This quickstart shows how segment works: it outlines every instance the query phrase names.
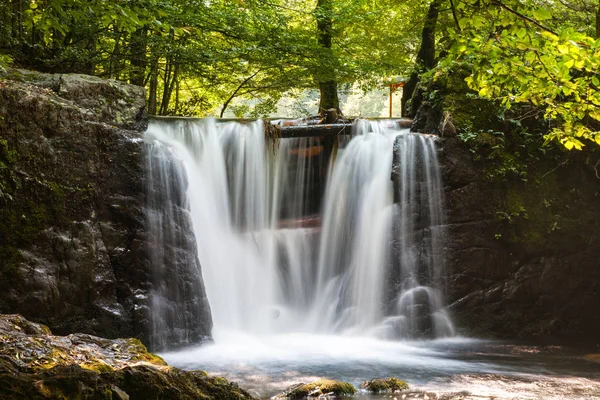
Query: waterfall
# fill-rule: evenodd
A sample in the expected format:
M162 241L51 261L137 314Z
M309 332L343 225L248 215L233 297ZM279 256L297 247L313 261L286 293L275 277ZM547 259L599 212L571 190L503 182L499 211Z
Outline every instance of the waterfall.
M263 123L218 123L215 119L195 120L152 120L147 133L150 158L164 158L159 151L169 151L171 162L159 163L161 179L151 185L163 185L162 191L177 193L194 232L200 267L195 268L197 281L204 284L213 319L215 340L233 330L257 335L284 332L302 332L401 337L441 336L453 334L452 325L443 308L443 267L442 246L443 204L441 182L433 137L398 130L392 122L358 121L352 140L340 148L335 162L323 159L324 147L318 138L266 140ZM173 289L155 290L152 313L161 322L165 304L176 304L179 299ZM150 223L150 229L168 232L170 214L162 212L162 223ZM165 266L154 269L156 283L166 274L177 280L178 270L167 270ZM394 159L395 170L396 192L390 176ZM158 210L158 198L151 196L151 209Z

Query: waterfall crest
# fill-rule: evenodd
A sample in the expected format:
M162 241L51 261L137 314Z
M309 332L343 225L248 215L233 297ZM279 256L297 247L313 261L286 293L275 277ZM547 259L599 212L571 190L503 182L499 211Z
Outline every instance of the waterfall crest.
M280 139L274 142L266 140L262 122L222 124L213 119L195 120L152 121L147 133L151 157L159 157L157 149L167 148L179 163L176 171L167 168L160 172L171 176L158 181L181 196L195 235L199 263L197 280L204 283L213 318L215 339L231 330L255 334L269 334L281 332L301 332L370 335L392 338L453 335L452 325L443 308L443 266L441 229L443 218L441 182L433 138L398 129L390 122L359 121L352 139L340 149L334 165L328 167L319 138ZM161 315L165 296L157 294L153 314ZM158 268L154 273L174 275L177 271ZM164 231L168 223L163 222L150 228ZM393 163L395 186L390 178Z

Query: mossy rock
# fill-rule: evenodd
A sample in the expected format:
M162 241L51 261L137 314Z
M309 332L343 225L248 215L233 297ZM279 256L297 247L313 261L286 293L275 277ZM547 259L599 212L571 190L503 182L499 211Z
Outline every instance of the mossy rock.
M326 379L320 379L313 382L297 384L289 388L282 394L276 397L280 399L288 398L289 399L301 399L309 397L317 397L327 395L338 397L339 396L347 396L354 395L356 391L355 387L350 383Z
M393 392L405 390L409 390L409 385L405 381L395 378L392 377L388 378L379 378L368 381L366 381L361 384L361 388L374 393L389 392Z
M235 384L221 377L212 377L203 371L184 371L168 366L160 357L148 352L145 346L137 339L118 339L112 340L85 334L74 334L66 336L54 336L46 326L31 322L19 315L0 315L0 400L56 400L60 399L95 400L165 400L189 400L193 399L210 400L249 400L253 397Z

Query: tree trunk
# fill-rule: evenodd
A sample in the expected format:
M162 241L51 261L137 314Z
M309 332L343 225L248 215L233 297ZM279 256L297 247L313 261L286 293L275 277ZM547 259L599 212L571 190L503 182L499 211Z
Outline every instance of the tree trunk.
M416 62L416 68L409 80L403 88L401 103L402 113L402 117L410 117L414 116L418 105L412 104L411 110L406 110L406 104L412 97L419 80L419 73L429 70L435 66L435 32L440 8L442 0L433 0L430 4L422 32L422 39L421 46L417 55Z
M158 58L156 55L152 62L150 78L150 83L148 105L148 115L156 115L157 107L157 101L158 79Z
M339 105L339 100L337 90L337 84L335 80L332 80L324 82L319 82L320 99L319 106L319 114L323 113L327 110L332 109L340 110Z
M596 13L596 19L595 23L596 27L596 38L600 38L600 2L599 0L598 7Z
M147 28L141 28L132 33L129 46L129 59L130 63L129 78L130 83L139 86L143 86L147 63L146 57L147 37Z
M163 93L161 103L159 110L159 115L166 115L166 109L168 108L169 98L169 89L170 85L173 66L171 62L169 57L167 57L163 79Z
M331 0L318 0L315 12L317 22L318 36L318 44L322 47L327 58L332 59L333 57L332 49L333 29L333 23L331 15L332 9ZM326 110L334 108L340 112L335 71L331 69L327 70L322 69L319 73L318 82L320 94L319 113L324 113Z
M178 115L179 110L180 98L179 94L180 92L180 88L179 79L176 79L175 82L175 106L174 110L173 115Z
M172 62L168 69L168 74L169 78L167 78L167 72L165 72L165 77L163 95L159 115L168 115L169 111L169 106L171 99L178 77L178 64L173 65Z

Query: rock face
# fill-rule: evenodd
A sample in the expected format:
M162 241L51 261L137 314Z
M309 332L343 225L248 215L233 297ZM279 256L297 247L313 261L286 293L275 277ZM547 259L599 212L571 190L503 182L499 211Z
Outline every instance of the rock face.
M541 160L528 166L526 175L508 176L501 181L488 179L483 164L473 160L468 146L457 138L444 138L442 142L441 162L444 168L448 222L445 231L446 242L448 298L457 326L464 331L489 336L555 336L598 337L600 331L600 179L596 177L591 160L599 160L600 154L569 154L563 161Z
M150 344L154 350L196 344L205 339L206 333L211 331L211 311L206 297L197 250L196 240L191 221L189 201L187 195L188 182L187 173L181 161L174 156L171 148L161 143L147 144L146 152L147 164L147 215L149 251L152 281L152 305L151 309L152 325Z
M13 70L0 78L0 312L19 313L33 320L46 324L59 334L81 332L107 337L138 337L148 344L151 321L149 294L153 286L145 212L145 169L143 132L147 125L143 88L81 75L55 75ZM210 336L211 322L209 316L191 331L191 338L199 340Z
M202 371L183 371L170 367L159 357L147 352L146 348L136 339L124 339L110 340L83 334L75 334L64 337L53 336L48 327L30 322L18 315L0 315L0 398L5 400L38 399L75 399L118 400L191 399L239 400L252 398L248 393L223 378L211 377Z

